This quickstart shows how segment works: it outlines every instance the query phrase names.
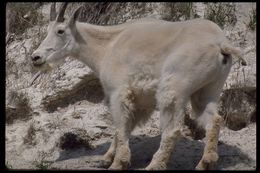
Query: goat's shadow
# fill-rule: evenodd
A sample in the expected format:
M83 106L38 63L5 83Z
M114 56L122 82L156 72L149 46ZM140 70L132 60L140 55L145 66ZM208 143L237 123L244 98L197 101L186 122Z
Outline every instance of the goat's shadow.
M170 159L168 165L168 170L194 170L196 166L200 160L202 156L204 147L204 143L200 141L192 140L185 138L181 138L177 143L173 151ZM145 168L150 162L154 154L157 150L159 146L161 135L155 137L141 136L133 136L130 138L131 160L131 165L129 169L136 169ZM240 149L235 146L228 145L219 141L218 148L219 158L216 169L220 170L236 165L240 163L249 164L251 161L249 157L246 154L242 153ZM80 149L72 151L61 151L59 158L55 161L61 161L65 160L79 158L77 159L95 158L99 158L106 152L110 145L110 141L99 145L94 149L90 150L84 149Z

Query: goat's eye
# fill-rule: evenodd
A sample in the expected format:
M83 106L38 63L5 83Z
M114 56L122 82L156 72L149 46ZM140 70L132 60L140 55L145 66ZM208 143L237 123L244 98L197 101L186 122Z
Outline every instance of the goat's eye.
M61 35L62 34L64 33L64 30L61 30L61 29L56 32Z

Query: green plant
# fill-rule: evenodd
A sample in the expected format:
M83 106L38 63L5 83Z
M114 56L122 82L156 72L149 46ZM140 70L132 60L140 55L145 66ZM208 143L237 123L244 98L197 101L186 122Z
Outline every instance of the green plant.
M250 29L254 31L256 28L256 9L252 9L249 14L249 17L250 19L247 25Z
M205 18L210 20L214 22L220 26L223 30L223 28L225 25L229 25L233 26L235 25L237 21L235 13L236 9L234 4L230 3L207 3L207 8L205 14Z

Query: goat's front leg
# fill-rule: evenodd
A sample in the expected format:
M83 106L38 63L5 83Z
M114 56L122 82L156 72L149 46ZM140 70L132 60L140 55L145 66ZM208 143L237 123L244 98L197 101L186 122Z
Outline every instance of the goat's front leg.
M118 131L116 131L112 141L109 148L106 153L102 156L101 160L98 161L99 165L98 165L99 167L108 168L112 163L114 159L116 151L117 143L117 139Z
M114 159L112 165L107 169L113 169L111 170L118 169L127 169L130 164L131 152L130 154L129 143L129 135L126 134L128 133L123 132L123 129L121 129L118 134L118 138L116 151Z
M132 91L126 88L121 90L115 94L111 97L111 109L114 122L117 128L116 145L116 150L114 159L112 165L108 168L111 169L127 169L130 164L131 152L130 154L129 143L129 138L132 130L134 126L133 122L134 102L134 97Z
M208 127L206 127L206 144L204 150L204 152L202 158L196 167L197 170L202 170L213 169L213 168L219 157L218 158L217 147L218 141L220 128L223 121L223 118L219 115L215 113L213 117L212 115L212 122L209 122L209 123Z
M153 158L151 162L145 169L146 170L163 170L167 169L167 164L171 155L173 149L176 143L180 137L181 136L181 132L180 129L176 128L177 129L166 130L163 132L162 137L158 151L153 155Z

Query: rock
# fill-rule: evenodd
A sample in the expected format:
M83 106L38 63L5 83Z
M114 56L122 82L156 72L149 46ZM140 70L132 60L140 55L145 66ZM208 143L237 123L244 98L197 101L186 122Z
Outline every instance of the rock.
M54 92L51 94L45 96L42 100L42 105L44 105L44 108L50 112L56 111L58 107L64 107L74 103L83 99L90 99L93 101L99 100L101 98L97 98L100 94L102 98L103 96L103 92L100 84L98 79L93 75L95 74L89 74L87 75L86 75L80 79L78 78L76 82L72 85L65 87L60 88L58 91ZM94 95L97 95L95 99Z

